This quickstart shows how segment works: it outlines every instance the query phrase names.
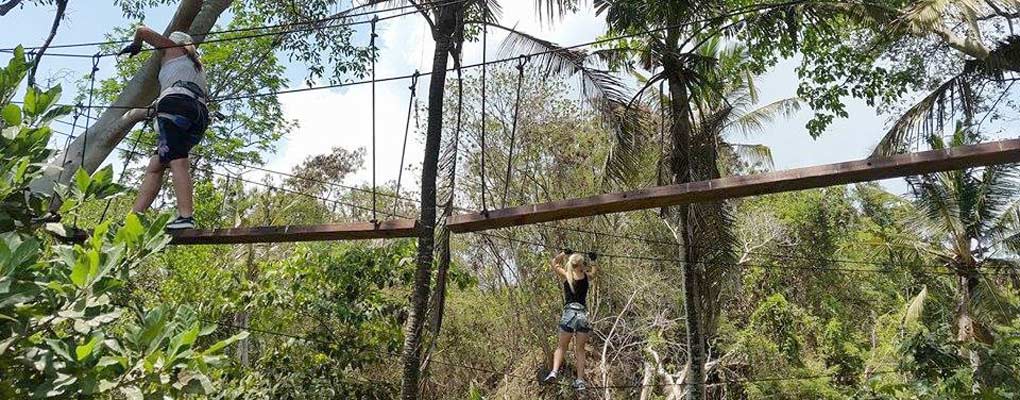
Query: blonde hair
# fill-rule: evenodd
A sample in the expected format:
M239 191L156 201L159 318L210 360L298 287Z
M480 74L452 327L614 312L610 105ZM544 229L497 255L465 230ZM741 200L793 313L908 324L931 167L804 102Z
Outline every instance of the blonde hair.
M192 61L196 71L202 71L203 67L196 48L193 44L189 44L182 47L187 57Z
M574 281L578 280L575 274L574 270L576 266L585 267L588 265L588 260L583 254L575 253L570 255L567 261L565 270L567 283L570 288L571 292L574 292Z

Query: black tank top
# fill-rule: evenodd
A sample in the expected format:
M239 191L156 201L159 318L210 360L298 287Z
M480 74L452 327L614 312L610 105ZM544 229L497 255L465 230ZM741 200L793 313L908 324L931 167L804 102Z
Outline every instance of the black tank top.
M589 282L587 273L584 278L573 281L574 290L572 292L567 280L563 280L564 300L565 304L574 303L579 303L586 306L586 297L589 286Z

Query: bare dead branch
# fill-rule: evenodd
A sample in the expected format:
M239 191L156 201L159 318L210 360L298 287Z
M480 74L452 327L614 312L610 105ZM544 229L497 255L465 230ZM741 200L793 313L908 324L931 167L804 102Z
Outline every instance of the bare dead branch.
M32 66L27 78L28 86L31 87L35 86L35 78L38 67L41 63L44 54L52 42L56 35L61 21L64 17L69 0L56 0L57 7L51 27L49 35L41 47L36 50L36 54L32 63ZM6 14L6 10L0 9L0 15Z

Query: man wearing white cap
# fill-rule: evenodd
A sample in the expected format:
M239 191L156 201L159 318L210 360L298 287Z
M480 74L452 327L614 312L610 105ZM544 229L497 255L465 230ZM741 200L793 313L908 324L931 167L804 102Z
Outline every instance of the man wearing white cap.
M207 86L206 75L191 36L183 32L173 32L167 37L143 25L137 29L133 41L119 53L135 56L142 50L142 43L148 43L157 50L162 62L159 74L160 94L155 102L156 124L158 139L156 154L150 159L133 211L137 213L143 212L149 208L160 190L164 172L169 166L177 199L178 217L168 225L167 229L185 229L194 228L193 209L193 186L190 171L189 153L192 148L200 142L209 123L207 105Z

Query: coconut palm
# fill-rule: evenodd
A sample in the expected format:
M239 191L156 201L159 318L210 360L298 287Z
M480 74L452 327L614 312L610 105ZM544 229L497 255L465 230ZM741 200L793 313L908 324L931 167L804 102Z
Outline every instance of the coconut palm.
M921 39L949 49L956 73L929 92L895 121L875 149L875 155L889 155L926 145L929 137L936 132L952 131L955 119L959 119L969 126L981 122L974 119L985 99L978 87L1001 84L1007 76L1020 72L1020 37L1015 30L1014 23L1020 22L1020 0L916 0L896 8L891 8L885 16L874 19L872 27L883 29L883 41L890 45L901 41ZM989 92L995 97L1000 97L999 93ZM1002 89L1007 93L1012 86Z
M361 3L366 6L395 5L414 5L429 27L435 44L429 88L425 151L422 168L420 200L420 220L423 226L418 236L418 251L411 300L411 308L405 328L405 338L402 357L402 372L401 399L417 399L419 391L423 329L430 295L431 268L433 264L437 231L439 235L439 275L436 280L433 332L438 335L445 292L445 272L449 265L449 234L437 219L437 179L439 175L440 153L444 154L444 160L456 160L457 140L443 140L444 105L448 65L452 58L455 67L460 67L460 59L466 35L465 26L469 17L474 24L493 25L499 20L500 10L498 2L491 0L472 0L441 2L432 2L409 0L368 0ZM449 177L449 182L444 182L445 196L443 215L449 215L453 208L451 199L455 174L448 171L442 175ZM549 3L558 6L573 2L568 0L553 0ZM444 168L455 168L456 162L444 162Z
M913 211L902 223L921 236L921 249L955 273L957 295L954 322L962 356L968 358L974 373L974 392L989 382L984 381L982 353L971 346L977 345L991 346L997 339L991 326L996 323L1006 323L1016 315L1016 310L1010 305L1000 301L996 282L983 274L990 272L1008 270L1014 273L1020 265L1015 256L1020 247L1020 169L1015 164L953 171L912 177L907 179L913 192ZM938 136L929 136L928 143L934 149L978 143L982 139L970 130L959 128L947 141Z

